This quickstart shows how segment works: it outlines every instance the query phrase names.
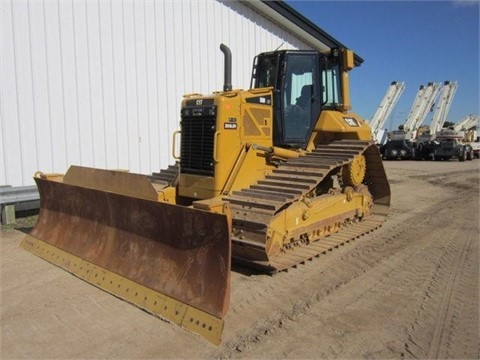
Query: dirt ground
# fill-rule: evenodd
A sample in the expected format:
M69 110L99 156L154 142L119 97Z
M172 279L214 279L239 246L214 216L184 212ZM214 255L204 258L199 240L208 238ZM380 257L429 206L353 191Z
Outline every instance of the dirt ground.
M4 227L0 232L1 279L1 358L312 358L425 358L476 359L480 358L479 304L479 177L480 160L469 161L430 162L398 161L385 163L392 190L392 208L387 222L379 229L295 268L272 276L232 271L231 307L225 319L222 344L218 347L187 331L159 319L86 283L20 248L23 232Z

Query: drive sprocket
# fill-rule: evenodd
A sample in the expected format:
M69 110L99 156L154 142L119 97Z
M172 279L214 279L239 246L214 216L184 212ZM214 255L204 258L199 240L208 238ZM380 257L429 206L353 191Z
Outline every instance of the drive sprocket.
M350 162L342 167L341 175L342 183L343 187L350 186L355 187L363 183L366 173L366 160L364 154L359 154Z

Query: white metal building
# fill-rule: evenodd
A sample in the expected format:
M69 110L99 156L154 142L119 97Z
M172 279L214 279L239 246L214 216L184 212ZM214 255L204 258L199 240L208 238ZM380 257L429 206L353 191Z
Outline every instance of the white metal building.
M281 1L165 0L161 1L101 0L1 1L0 105L0 185L24 186L33 184L32 176L36 171L64 173L71 164L113 169L124 169L147 174L173 164L171 153L172 133L178 129L180 102L183 94L195 92L206 93L221 89L223 84L223 56L218 47L223 42L231 48L233 56L233 88L249 88L252 59L258 53L279 48L325 49L317 39L318 35L329 36Z

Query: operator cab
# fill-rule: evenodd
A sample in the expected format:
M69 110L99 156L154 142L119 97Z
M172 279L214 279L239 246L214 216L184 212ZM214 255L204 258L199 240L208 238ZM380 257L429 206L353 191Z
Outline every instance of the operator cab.
M258 88L273 87L274 124L273 137L274 146L301 148L305 148L316 124L322 109L336 109L341 102L340 80L341 76L337 57L330 56L314 51L292 50L286 50L259 54L254 59L251 88Z

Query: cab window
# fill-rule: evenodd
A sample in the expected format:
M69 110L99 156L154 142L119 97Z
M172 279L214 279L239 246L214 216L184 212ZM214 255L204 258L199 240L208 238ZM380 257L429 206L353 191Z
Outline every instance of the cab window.
M314 84L313 80L316 76L315 72L317 67L317 57L313 54L289 54L287 59L284 79L282 99L283 112L284 116L283 120L284 138L286 142L290 142L305 141L310 132L311 128L314 104Z
M278 68L278 55L273 55L271 56L263 56L256 59L257 62L255 68L255 75L253 78L254 82L253 87L254 88L275 87L276 83L277 74Z

